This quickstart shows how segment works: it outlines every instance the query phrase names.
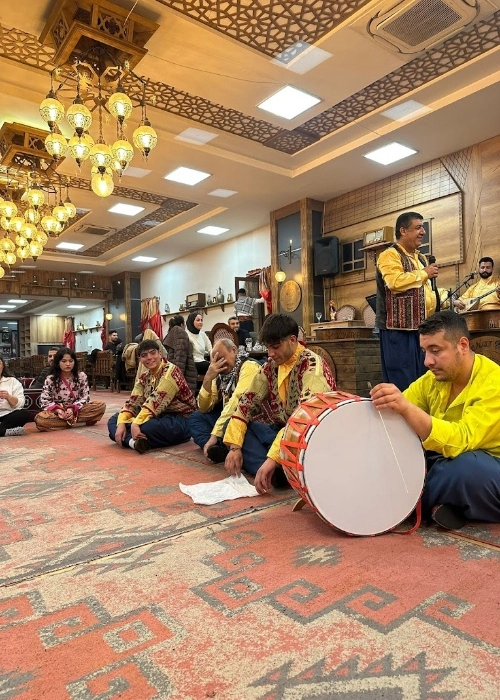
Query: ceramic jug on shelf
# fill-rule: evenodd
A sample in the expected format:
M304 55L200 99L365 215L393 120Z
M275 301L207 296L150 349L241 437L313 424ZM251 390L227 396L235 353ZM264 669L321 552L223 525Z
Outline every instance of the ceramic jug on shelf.
M231 293L230 292L227 296L227 302L229 303L233 302L233 298Z
M221 287L218 287L217 290L216 299L216 303L221 304L223 304L225 299L223 291Z

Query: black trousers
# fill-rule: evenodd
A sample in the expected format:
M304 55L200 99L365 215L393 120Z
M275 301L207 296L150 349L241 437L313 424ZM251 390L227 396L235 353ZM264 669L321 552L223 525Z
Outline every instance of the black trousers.
M0 417L0 436L4 436L7 429L13 428L20 427L24 426L30 420L30 416L28 410L24 409L17 409L19 410L14 410Z

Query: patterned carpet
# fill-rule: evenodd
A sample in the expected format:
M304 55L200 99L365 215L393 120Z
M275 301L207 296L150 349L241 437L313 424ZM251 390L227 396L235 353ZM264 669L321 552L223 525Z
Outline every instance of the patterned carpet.
M292 700L305 698L351 700L494 700L500 697L500 640L498 583L500 570L500 526L471 525L458 535L425 527L409 537L389 534L373 538L351 538L326 526L308 507L292 513L293 492L284 490L267 497L237 500L213 506L198 506L178 490L178 484L224 479L224 470L209 464L193 444L141 455L117 447L108 439L104 422L93 427L52 434L39 434L31 423L23 436L1 439L0 470L0 700L148 700L172 698L186 700ZM106 418L120 406L126 396L98 391L97 396L108 403Z

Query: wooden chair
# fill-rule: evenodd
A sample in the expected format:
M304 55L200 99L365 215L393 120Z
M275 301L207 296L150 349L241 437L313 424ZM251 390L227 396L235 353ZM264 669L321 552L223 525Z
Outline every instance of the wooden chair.
M223 338L230 338L235 344L238 348L238 338L236 332L230 328L228 324L222 323L218 323L213 326L212 330L208 333L212 346L219 340Z
M13 375L18 378L22 376L22 358L11 358L8 362L8 366Z
M36 378L45 367L47 363L47 359L46 355L34 355L30 357L30 370L31 368L30 374L25 376L30 376Z
M336 379L336 368L334 360L328 351L327 351L320 346L311 344L307 346L307 348L324 359L328 365L335 379Z
M114 391L115 383L115 369L114 365L115 361L115 357L111 351L99 351L97 354L95 363L92 367L92 387L94 391L97 389L97 383L104 385L105 388Z

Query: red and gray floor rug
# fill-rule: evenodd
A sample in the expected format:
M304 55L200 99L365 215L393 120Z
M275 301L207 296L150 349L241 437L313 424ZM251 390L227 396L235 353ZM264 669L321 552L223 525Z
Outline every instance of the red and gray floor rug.
M157 699L280 700L313 699L364 700L495 700L500 698L500 633L499 616L500 526L472 524L457 535L426 526L410 536L391 534L370 538L351 538L327 526L308 507L293 513L294 492L282 490L270 496L236 500L212 506L197 506L177 488L180 481L187 484L225 478L225 471L208 463L193 443L141 455L118 447L107 437L106 418L122 404L125 395L96 392L109 406L101 425L49 434L39 432L29 423L24 435L0 440L0 700L150 700Z

